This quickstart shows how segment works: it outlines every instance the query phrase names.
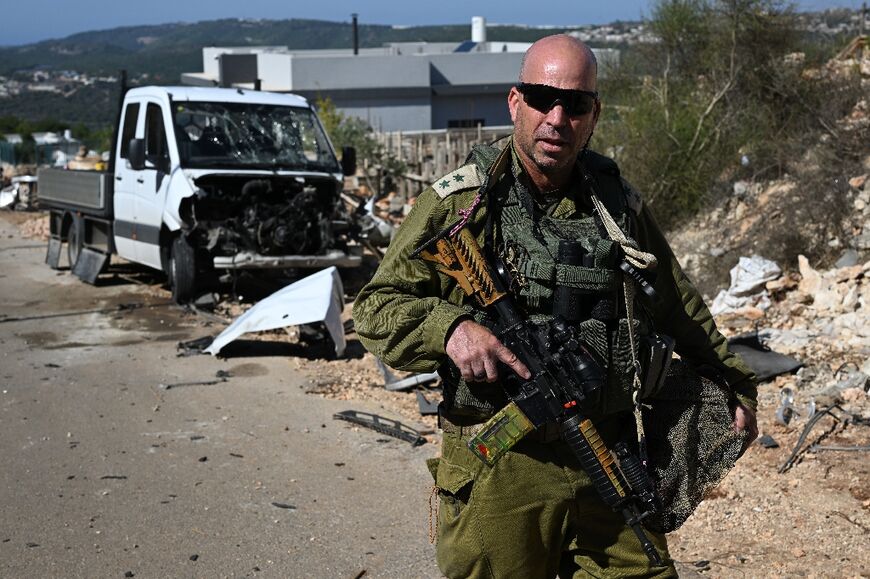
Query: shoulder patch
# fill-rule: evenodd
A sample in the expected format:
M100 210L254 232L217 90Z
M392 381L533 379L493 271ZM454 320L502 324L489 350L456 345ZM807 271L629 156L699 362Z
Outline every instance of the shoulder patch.
M483 181L482 175L476 165L472 163L463 166L435 181L431 186L441 200L450 195L459 191L480 187Z
M643 206L643 200L639 193L623 178L620 178L626 198L627 205L635 215L639 215Z

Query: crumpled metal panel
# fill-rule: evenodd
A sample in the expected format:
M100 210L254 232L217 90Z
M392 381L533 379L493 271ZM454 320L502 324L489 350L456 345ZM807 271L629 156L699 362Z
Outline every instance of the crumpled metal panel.
M270 330L285 327L320 322L324 323L335 345L336 356L342 356L346 347L343 325L340 317L344 307L343 286L336 267L329 267L296 282L276 292L259 302L238 318L218 336L205 351L216 356L223 347L245 333Z

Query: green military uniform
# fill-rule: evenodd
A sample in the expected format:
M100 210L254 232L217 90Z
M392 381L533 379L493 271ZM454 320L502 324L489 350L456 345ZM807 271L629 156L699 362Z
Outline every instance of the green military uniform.
M441 179L423 192L398 232L373 280L360 292L354 308L355 329L364 345L388 364L402 370L431 371L438 368L445 380L443 457L432 468L442 500L439 518L437 562L447 577L501 577L640 576L670 576L674 574L663 534L650 534L667 565L652 569L637 540L620 517L604 505L566 445L544 432L534 432L492 467L485 466L464 444L505 400L499 385L465 383L445 354L446 339L457 322L471 317L485 324L485 317L450 277L437 273L432 263L410 258L410 253L453 222L475 202L482 181L498 150L477 147L472 161ZM538 212L556 228L592 222L587 183L578 176L590 176L596 193L620 226L636 240L641 250L654 254L659 262L655 287L663 305L643 312L657 332L673 337L682 360L714 367L725 379L739 401L754 409L756 394L754 375L727 348L698 292L687 279L649 211L621 177L614 162L590 151L581 156L574 185L556 196L544 197L535 191L513 150L511 162L493 190L499 208L491 241L510 264L513 238L521 240ZM607 391L589 412L608 445L635 428L630 413L630 394L621 380L612 378L620 370L614 362L608 372ZM557 269L538 264L549 241L543 240L518 261L517 275L525 282L514 296L530 316L549 314L547 270ZM466 225L484 245L488 208L483 200ZM591 253L607 245L581 226L566 234L582 236ZM609 347L620 340L618 328L614 336L603 336ZM598 277L596 283L608 288L608 277ZM526 198L532 198L534 208L522 208Z

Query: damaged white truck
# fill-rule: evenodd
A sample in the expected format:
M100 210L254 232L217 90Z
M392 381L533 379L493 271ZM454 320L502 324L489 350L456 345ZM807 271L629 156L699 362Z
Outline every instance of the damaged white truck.
M349 245L353 225L341 199L343 175L355 173L354 149L344 150L340 164L315 112L305 99L294 95L234 89L154 86L130 89L124 94L107 172L54 169L39 170L39 204L50 212L50 239L46 262L58 269L64 242L71 271L92 284L113 255L166 272L175 301L184 303L194 298L204 276L223 270L352 267L361 263L361 247Z

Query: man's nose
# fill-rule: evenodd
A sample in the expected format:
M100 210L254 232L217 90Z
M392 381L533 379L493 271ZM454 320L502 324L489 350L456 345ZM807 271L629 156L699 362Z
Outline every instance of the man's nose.
M548 123L554 126L562 126L567 124L570 118L563 103L557 100L547 114L546 119Z

